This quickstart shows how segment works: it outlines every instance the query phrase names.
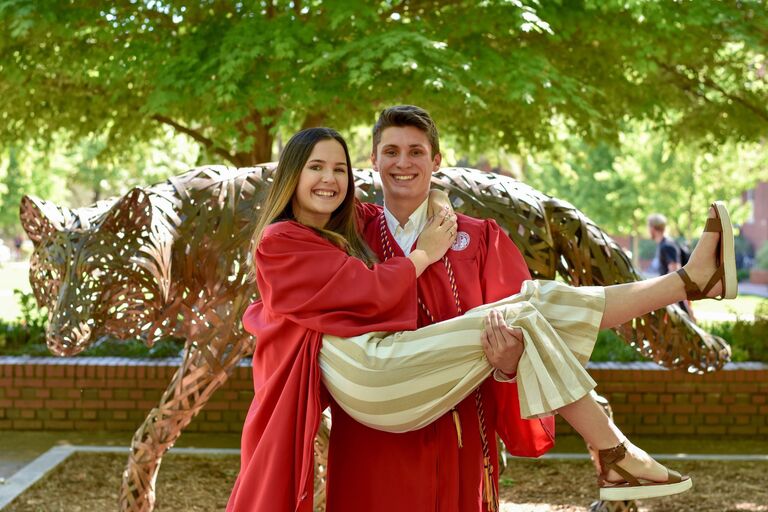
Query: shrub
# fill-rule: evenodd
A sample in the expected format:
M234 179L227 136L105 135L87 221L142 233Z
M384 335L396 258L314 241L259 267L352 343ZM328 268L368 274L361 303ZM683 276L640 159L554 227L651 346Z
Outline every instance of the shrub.
M762 300L756 307L753 321L738 319L734 321L712 323L701 326L709 332L721 337L731 345L732 351L732 360L736 362L753 361L768 362L768 300Z
M0 321L0 354L9 355L22 355L42 357L51 355L45 342L45 332L47 321L47 311L37 307L33 294L14 290L20 305L21 312L19 318L14 322L9 323ZM164 338L157 340L153 347L147 347L140 339L120 340L109 337L103 337L78 356L109 357L157 358L178 356L184 345L183 340L175 338Z
M606 362L610 361L617 362L626 362L643 361L647 360L625 342L620 336L610 329L606 329L600 331L590 360L596 362Z

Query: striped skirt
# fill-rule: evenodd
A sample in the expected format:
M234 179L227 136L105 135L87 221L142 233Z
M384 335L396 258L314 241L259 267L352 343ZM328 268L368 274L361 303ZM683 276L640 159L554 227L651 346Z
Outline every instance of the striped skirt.
M525 349L518 364L517 381L522 418L543 417L585 395L597 385L584 368L594 347L604 309L604 291L602 287L573 287L554 281L525 281L519 294L471 310L461 316L416 330L393 333L369 333L351 338L324 335L319 361L324 384L340 406L355 420L372 428L396 433L414 430L426 426L447 412L480 385L493 371L484 354L480 339L488 312L495 308L504 315L507 325L521 328L523 333Z

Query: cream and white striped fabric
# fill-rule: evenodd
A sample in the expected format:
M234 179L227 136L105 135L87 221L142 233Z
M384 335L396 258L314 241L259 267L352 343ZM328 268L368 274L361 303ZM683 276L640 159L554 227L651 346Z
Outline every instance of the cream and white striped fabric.
M584 369L595 343L604 308L604 291L602 287L571 287L555 281L526 281L519 294L471 310L461 316L416 330L394 333L370 333L352 338L341 338L325 334L319 360L325 385L339 405L356 420L372 428L396 433L414 430L427 425L447 412L480 385L493 371L483 352L480 340L486 315L492 308L501 311L508 325L521 328L524 335L525 349L518 366L517 378L522 417L527 418L545 416L587 394L596 384Z

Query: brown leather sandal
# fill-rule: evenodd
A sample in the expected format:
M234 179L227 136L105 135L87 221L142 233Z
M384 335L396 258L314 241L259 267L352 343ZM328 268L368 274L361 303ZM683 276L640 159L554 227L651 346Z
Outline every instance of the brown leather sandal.
M600 500L607 501L621 501L661 497L685 492L692 487L692 480L688 477L667 468L668 479L663 482L658 482L639 479L617 464L626 457L626 446L622 443L612 448L597 451L601 470L598 480L600 491ZM621 482L611 482L606 479L610 470L615 471L625 479Z
M716 262L717 268L702 291L690 278L684 268L680 268L676 273L680 276L684 283L687 299L691 301L711 298L719 300L736 298L738 291L733 230L727 208L720 200L710 204L715 211L716 216L708 218L706 222L704 232L720 232L720 240L717 247ZM722 282L722 290L719 296L713 297L706 296L718 282Z

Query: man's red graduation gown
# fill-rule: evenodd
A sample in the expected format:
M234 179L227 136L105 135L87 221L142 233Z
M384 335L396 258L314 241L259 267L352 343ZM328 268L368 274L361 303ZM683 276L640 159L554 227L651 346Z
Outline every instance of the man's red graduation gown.
M417 431L395 434L374 430L356 422L332 401L332 423L329 457L327 494L327 512L435 512L478 512L482 511L482 452L474 393L457 406L461 421L463 447L459 449L456 428L451 414L445 415L432 424ZM469 244L464 250L449 250L447 254L453 268L463 311L519 292L523 281L531 278L521 253L493 220L481 220L458 215L458 230L469 236ZM496 433L500 435L511 453L538 457L553 445L554 427L553 417L528 423L520 418L516 384L498 383L490 377L481 387L486 418L486 426L494 469L494 476L498 476ZM418 293L437 322L458 315L445 265L439 262L430 266L418 279ZM366 240L383 261L384 255L380 235L380 216L371 217L364 230ZM520 446L520 424L528 426L533 445ZM385 230L396 256L402 256L402 252L389 231ZM419 327L431 323L423 311L419 311Z
M416 278L413 264L407 258L397 258L369 269L363 262L346 254L310 229L295 222L279 222L268 227L255 255L257 266L257 282L262 299L249 306L243 318L245 330L257 336L253 361L254 397L243 428L241 451L241 469L227 507L227 512L311 512L313 489L313 444L322 411L328 399L322 399L318 355L323 332L349 337L372 331L412 330L416 328ZM360 453L358 471L376 479L380 473L376 467L367 465L365 453Z

